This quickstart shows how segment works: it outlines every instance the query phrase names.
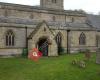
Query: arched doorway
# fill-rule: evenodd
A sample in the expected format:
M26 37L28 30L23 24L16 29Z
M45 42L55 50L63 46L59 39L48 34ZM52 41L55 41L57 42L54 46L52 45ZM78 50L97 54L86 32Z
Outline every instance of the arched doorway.
M48 42L46 37L42 37L44 38L40 38L37 44L38 46L39 51L41 51L43 55L44 56L48 56Z

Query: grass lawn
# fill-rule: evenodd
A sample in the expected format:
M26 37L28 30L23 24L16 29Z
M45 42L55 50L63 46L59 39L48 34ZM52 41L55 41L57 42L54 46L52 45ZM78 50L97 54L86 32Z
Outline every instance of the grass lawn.
M100 80L100 65L96 64L95 61L95 57L96 57L94 53L94 56L93 54L91 60L86 63L86 67L85 69L81 68L77 67L79 66L73 65L71 63L73 59L82 60L84 59L84 55L82 54L77 54L75 55L65 55L57 57L48 57L50 58L45 57L41 58L38 62L36 62L23 58L5 58L7 59L0 58L0 80Z

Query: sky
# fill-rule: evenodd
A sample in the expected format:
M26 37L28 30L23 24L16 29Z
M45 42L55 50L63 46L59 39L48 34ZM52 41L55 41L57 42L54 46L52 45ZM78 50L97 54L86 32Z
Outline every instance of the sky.
M100 11L100 0L64 0L64 9L67 10L76 10L77 8L77 10L81 9L89 13L96 14L98 14ZM38 5L40 4L40 0L0 0L0 2L4 2L13 3L20 4L29 5L33 6Z

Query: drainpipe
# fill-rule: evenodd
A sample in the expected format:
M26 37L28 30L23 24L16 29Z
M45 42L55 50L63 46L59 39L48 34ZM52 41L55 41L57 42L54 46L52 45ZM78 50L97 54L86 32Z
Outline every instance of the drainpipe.
M25 33L26 39L26 49L28 46L27 42L28 44L27 36L27 26L25 27L25 31L26 35Z
M25 31L26 35L25 33L26 39L26 49L28 49L28 43L27 32L27 26L25 27ZM28 55L28 50L26 50L27 52Z
M70 52L69 40L69 34L70 30L67 30L67 54L71 53Z

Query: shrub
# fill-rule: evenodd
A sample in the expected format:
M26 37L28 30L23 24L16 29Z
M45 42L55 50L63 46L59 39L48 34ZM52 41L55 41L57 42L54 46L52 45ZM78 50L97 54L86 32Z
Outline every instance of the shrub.
M74 65L77 64L77 60L72 60L72 64Z
M62 47L58 47L58 51L59 55L65 54L64 53L64 48Z
M26 48L24 48L22 52L22 57L27 57L28 55L28 49Z

